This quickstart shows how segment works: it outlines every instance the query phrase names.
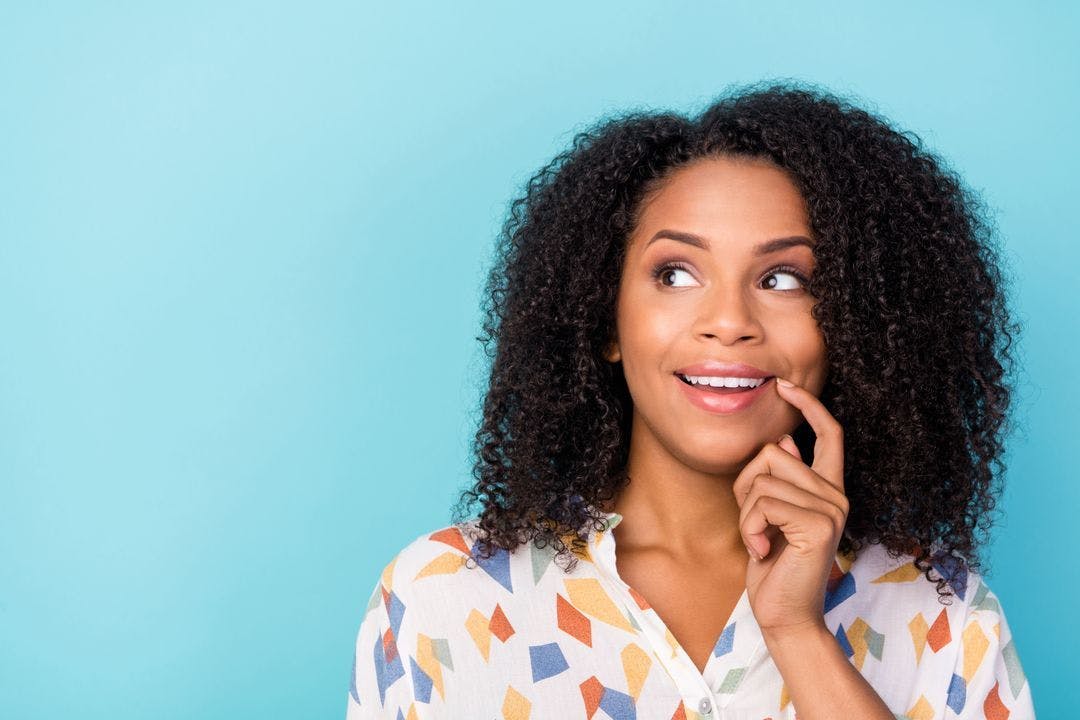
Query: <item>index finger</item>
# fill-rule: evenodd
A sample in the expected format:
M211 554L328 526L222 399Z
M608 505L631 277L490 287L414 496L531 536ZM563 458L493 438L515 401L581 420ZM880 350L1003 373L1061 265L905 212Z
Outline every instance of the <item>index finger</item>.
M811 468L820 475L834 483L840 490L844 490L843 428L816 396L801 386L776 377L776 388L779 395L800 410L815 434L814 459Z

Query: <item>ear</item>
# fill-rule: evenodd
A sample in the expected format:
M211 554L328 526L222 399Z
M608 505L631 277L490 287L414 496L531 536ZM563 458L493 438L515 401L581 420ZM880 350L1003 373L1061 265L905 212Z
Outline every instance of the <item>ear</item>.
M612 340L604 354L605 359L612 363L620 362L621 358L621 353L617 340Z

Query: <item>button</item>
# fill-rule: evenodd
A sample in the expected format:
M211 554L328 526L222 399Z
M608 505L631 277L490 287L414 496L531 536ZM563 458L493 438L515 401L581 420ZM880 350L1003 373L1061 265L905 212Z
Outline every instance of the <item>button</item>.
M705 697L700 700L699 705L699 712L704 715L710 714L712 708L710 699L707 697Z

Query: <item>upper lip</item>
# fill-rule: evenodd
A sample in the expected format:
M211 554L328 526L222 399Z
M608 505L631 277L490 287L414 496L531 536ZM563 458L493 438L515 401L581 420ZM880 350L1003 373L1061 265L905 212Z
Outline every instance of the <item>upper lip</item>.
M766 378L773 377L770 373L748 364L739 362L724 362L712 360L709 360L675 370L676 374L698 377L702 376L725 377L760 378Z

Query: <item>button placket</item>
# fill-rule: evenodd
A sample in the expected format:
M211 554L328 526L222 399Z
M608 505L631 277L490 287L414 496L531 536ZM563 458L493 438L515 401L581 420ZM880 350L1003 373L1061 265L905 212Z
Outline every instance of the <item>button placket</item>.
M684 649L680 649L681 658L671 658L668 654L670 648L655 621L645 613L640 611L630 593L630 587L618 576L615 554L615 538L610 532L602 539L602 547L597 546L597 533L591 537L591 552L596 553L595 558L598 578L603 586L615 597L619 597L626 601L625 609L634 615L646 639L653 649L655 655L665 666L669 674L686 696L694 692L686 689L693 686L697 693L707 693L697 702L700 714L711 718L714 705L709 695L711 691L706 680L697 670ZM707 712L700 710L705 704L708 708Z

